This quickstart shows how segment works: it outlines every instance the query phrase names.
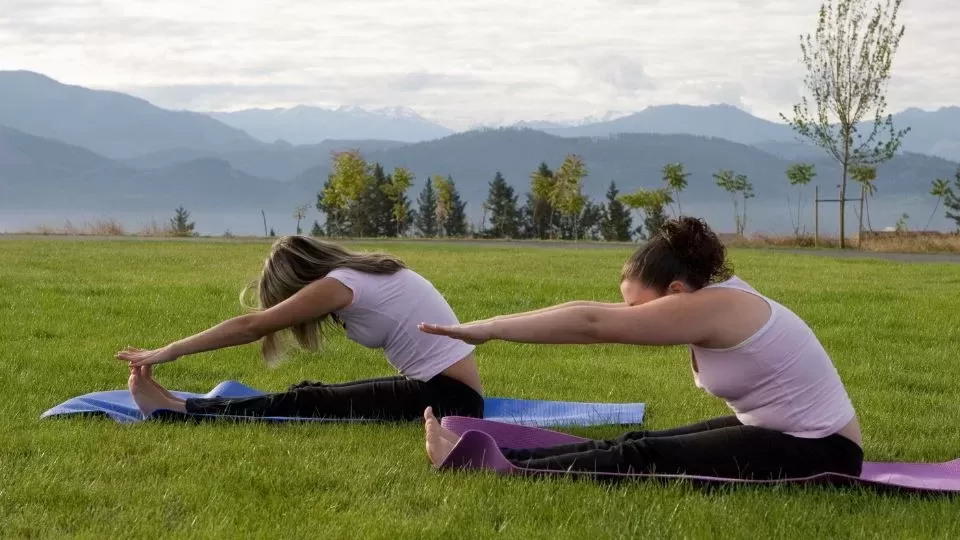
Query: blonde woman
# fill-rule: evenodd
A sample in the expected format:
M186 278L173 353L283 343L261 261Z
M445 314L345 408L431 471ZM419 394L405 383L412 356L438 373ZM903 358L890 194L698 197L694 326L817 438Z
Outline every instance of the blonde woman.
M456 325L457 316L434 286L398 259L385 254L355 253L335 244L303 236L287 236L274 243L257 282L259 310L230 319L197 334L151 351L129 347L115 355L130 366L129 388L141 412L148 416L158 409L190 414L303 417L408 421L422 418L422 411L428 406L440 414L482 417L484 400L472 345L418 331L417 322L433 319ZM269 364L280 358L279 333L289 331L303 349L318 350L325 325L344 327L347 338L368 348L383 349L388 362L400 373L396 376L337 384L304 382L291 386L287 391L254 397L178 399L163 388L151 377L152 366L197 353L261 341L261 355Z

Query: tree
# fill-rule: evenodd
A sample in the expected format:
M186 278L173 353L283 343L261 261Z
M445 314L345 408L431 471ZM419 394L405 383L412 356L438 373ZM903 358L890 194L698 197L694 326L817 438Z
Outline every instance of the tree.
M798 186L798 204L796 220L795 223L791 213L791 222L794 228L794 234L798 239L801 234L801 228L802 196L803 194L802 187L810 183L816 175L815 169L813 164L803 163L797 163L790 166L786 171L786 176L791 186ZM788 208L789 206L789 196L788 198Z
M325 215L325 235L333 237L341 237L349 235L352 227L347 210L330 202L324 195L333 192L333 188L331 187L333 175L331 173L325 183L323 188L317 195L317 199L316 208Z
M620 200L631 208L639 210L644 214L643 225L637 229L643 237L649 239L655 236L666 222L667 218L664 208L674 201L668 188L648 190L642 188L632 193L620 196Z
M269 236L272 237L276 237L276 233L274 229L271 227L269 232Z
M937 198L936 204L924 229L925 231L929 230L930 225L942 200L952 192L947 179L938 179L933 180L930 194ZM960 170L958 170L958 177L960 177Z
M311 230L311 236L317 237L324 236L324 232L318 221L314 220L312 229Z
M894 130L892 115L883 116L887 104L885 94L893 59L905 30L903 26L897 28L896 19L902 0L882 0L868 13L866 5L874 0L836 0L826 0L819 10L817 27L813 38L808 34L800 38L801 56L807 71L804 84L813 101L812 106L805 95L793 108L793 118L782 117L802 139L807 139L823 149L841 165L839 230L841 248L845 247L845 204L848 173L854 166L875 166L892 158L900 148L902 138L909 130ZM873 119L866 136L861 134L858 125L872 113Z
M952 189L948 189L948 193L944 196L944 204L947 209L945 216L949 219L953 220L957 228L958 232L960 232L960 167L958 167L955 176L954 184L956 191Z
M175 211L174 217L170 219L170 228L174 236L191 236L194 231L195 223L190 221L190 214L184 207L180 206Z
M410 226L410 204L406 197L406 193L413 184L413 176L410 171L402 167L397 167L389 178L389 182L382 186L381 188L392 204L392 216L397 236L402 236L403 232Z
M876 168L862 165L858 165L851 169L851 176L853 180L859 184L861 188L860 197L860 207L858 215L858 247L862 244L862 240L864 209L864 203L868 196L873 196L876 191L876 186L875 182L876 176Z
M490 222L493 235L498 238L515 238L519 236L520 216L517 206L517 197L512 186L507 183L499 170L489 185L489 191L486 206L490 211Z
M528 197L528 205L534 230L534 236L541 239L547 238L551 231L556 210L552 202L554 197L553 193L555 189L556 182L553 173L545 162L542 162L539 167L531 176L531 193Z
M300 224L301 221L305 218L308 207L308 205L302 205L296 207L293 216L296 221L296 234L301 236L302 230Z
M445 188L448 199L448 211L442 225L443 230L448 237L462 237L467 235L468 231L468 226L465 209L466 202L462 201L453 179L449 175L445 181ZM438 208L440 198L438 196Z
M433 180L436 191L436 198L435 213L438 232L441 236L445 235L447 220L452 211L452 187L442 176L436 175Z
M675 201L677 205L677 216L682 214L679 195L686 188L688 183L687 178L691 175L685 172L683 164L679 163L668 164L662 169L663 179L668 189L673 190L675 197Z
M369 194L370 186L373 182L370 167L357 150L332 153L333 169L323 190L318 196L318 208L323 207L336 213L337 225L341 225L348 220L353 234L362 237L368 228L364 220L365 214L362 210L364 196Z
M604 217L604 209L603 205L586 200L581 214L578 219L579 227L574 231L575 239L599 240L602 236L602 228Z
M561 217L573 222L573 238L578 238L579 218L587 199L582 195L582 179L588 175L587 168L581 157L575 154L568 154L555 175L553 188L550 199L552 206L560 212Z
M754 197L753 185L749 182L747 175L737 174L730 170L721 170L713 174L717 185L729 193L733 202L735 213L735 217L736 233L738 237L742 238L745 232L747 221L747 200ZM741 201L743 206L741 215L739 208ZM739 193L740 200L737 199Z
M611 182L607 194L607 203L603 213L601 228L601 234L604 240L609 241L629 241L631 237L632 218L618 197L619 192L616 186L615 182Z
M392 215L393 211L393 203L386 193L387 187L392 180L385 172L380 163L374 163L360 202L354 209L354 234L364 237L390 237L395 235L396 229Z
M418 208L415 218L415 226L421 235L428 237L434 237L438 234L436 217L437 207L437 201L436 192L432 178L427 178L425 185L418 198Z

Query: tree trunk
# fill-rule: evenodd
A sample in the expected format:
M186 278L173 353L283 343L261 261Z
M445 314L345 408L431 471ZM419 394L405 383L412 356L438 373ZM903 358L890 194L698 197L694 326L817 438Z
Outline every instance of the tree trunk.
M863 219L864 215L864 202L866 194L866 186L862 184L861 188L860 201L860 205L858 219L858 229L857 248L859 251L862 247Z
M839 243L839 248L844 249L846 245L845 242L845 213L846 191L846 185L848 173L850 146L850 128L843 130L844 142L844 149L842 165L842 176L840 188L840 200L839 229L840 234Z

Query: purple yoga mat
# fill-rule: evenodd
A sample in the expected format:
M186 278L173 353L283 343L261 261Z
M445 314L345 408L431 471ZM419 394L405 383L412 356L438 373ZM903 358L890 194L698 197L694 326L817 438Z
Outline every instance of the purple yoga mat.
M491 469L501 474L533 474L590 475L595 473L554 471L535 471L514 466L501 453L500 448L526 449L581 442L587 440L576 436L549 430L456 416L448 416L441 419L441 424L462 438L439 468L468 469ZM602 476L666 479L682 479L713 483L734 484L821 483L869 486L879 488L917 492L960 493L960 459L948 462L935 463L864 462L861 476L857 477L836 473L825 473L803 478L756 480L687 475L606 473Z

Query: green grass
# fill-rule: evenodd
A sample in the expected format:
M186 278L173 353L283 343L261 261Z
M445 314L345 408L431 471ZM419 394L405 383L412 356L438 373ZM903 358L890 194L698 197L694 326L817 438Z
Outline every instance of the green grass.
M776 537L955 537L960 527L960 499L921 498L824 487L728 488L707 492L682 484L628 483L614 486L586 481L501 478L485 473L435 472L426 464L420 425L292 425L143 423L132 427L94 419L38 420L42 411L77 394L124 387L126 372L112 355L127 344L155 347L239 313L238 290L260 270L266 243L28 239L0 241L0 523L1 537L177 538L182 537L332 538L621 537L743 538ZM960 265L910 264L734 250L738 274L807 318L832 354L857 407L864 432L867 460L943 461L960 456L960 403L957 399ZM544 347L494 343L479 349L482 375L490 395L573 400L642 400L648 403L647 427L664 428L728 412L724 404L694 388L684 350L618 346ZM543 249L391 243L384 246L437 284L463 321L575 299L618 300L617 276L628 249ZM203 392L226 378L274 391L305 378L332 382L392 373L382 356L336 337L323 355L299 355L274 370L263 366L253 345L186 358L158 369L158 379L170 388ZM579 434L601 437L617 435L618 427L573 430Z

